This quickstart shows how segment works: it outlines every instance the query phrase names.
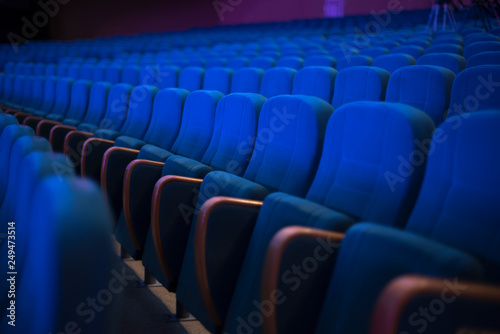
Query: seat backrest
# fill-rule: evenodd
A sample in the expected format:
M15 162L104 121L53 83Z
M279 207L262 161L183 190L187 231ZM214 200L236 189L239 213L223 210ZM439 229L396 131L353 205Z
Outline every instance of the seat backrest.
M180 72L179 79L179 83L178 87L186 89L191 92L202 89L203 81L205 73L205 69L198 67L186 67Z
M67 113L66 118L77 120L82 120L86 114L89 101L89 97L92 86L92 82L87 80L78 80L73 83L71 91L71 96L70 105Z
M66 77L72 78L74 80L78 80L80 77L81 66L83 66L79 63L73 63L71 64L70 64L67 70Z
M209 144L212 137L215 120L216 109L220 99L224 98L223 94L217 91L195 91L187 96L184 106L180 130L178 135L172 147L172 152L199 161L203 156Z
M140 73L140 67L135 65L126 65L123 69L121 78L120 82L129 84L135 86L139 85L140 83L140 77L139 79Z
M396 47L391 50L391 54L401 54L401 53L410 55L411 56L416 59L418 59L424 53L424 49L421 47L414 45L403 45Z
M373 62L373 58L363 55L351 55L353 56L344 57L339 59L337 63L336 69L339 71L350 67L365 66L371 66Z
M266 70L271 68L275 66L276 62L275 58L270 57L266 57L262 56L264 57L256 57L250 60L249 65L247 66L252 67L260 68Z
M500 156L497 151L500 144L500 134L498 130L500 123L500 111L483 111L466 115L458 115L451 117L440 126L441 132L435 136L419 197L407 226L407 230L469 252L483 260L488 276L496 282L500 277L500 232L498 228L500 217L500 208L498 204L500 197Z
M416 61L416 65L429 65L440 66L448 69L457 74L465 68L466 61L465 58L457 54L447 53L433 53L429 54L425 54Z
M443 53L451 53L459 55L463 55L463 49L460 45L449 43L441 43L429 47L429 48L425 49L424 53L426 54Z
M304 62L302 58L293 56L288 56L280 58L276 64L277 67L287 67L292 68L296 70L300 70L302 68L303 62Z
M27 76L24 81L24 83L20 103L23 107L27 107L28 106L32 103L31 98L32 100L33 88L33 82L35 77L33 76Z
M233 57L235 58L230 58L227 63L227 67L231 68L236 71L237 70L248 66L250 59L246 57Z
M267 70L264 74L262 78L260 89L260 94L266 97L266 98L270 98L278 95L291 94L293 86L293 80L296 70L289 68L278 67Z
M251 138L255 138L257 133L257 125L261 108L266 100L262 95L251 93L235 93L221 99L217 106L214 125L213 135L201 162L214 168L220 170L224 170L237 175L242 175L246 168L250 159L254 142ZM244 145L245 149L241 149Z
M465 47L464 52L464 56L467 60L468 59L472 56L479 53L489 51L500 51L500 42L495 42L487 41L485 42L479 42L473 43Z
M159 89L169 88L173 88L177 87L179 75L181 70L179 67L171 65L160 65L157 74L157 81Z
M3 79L2 96L2 100L7 101L10 99L13 93L14 89L14 79L16 77L12 74L6 74Z
M375 47L370 47L362 49L361 48L360 54L363 55L368 56L374 59L380 56L385 55L390 53L390 51L388 48L377 46L373 46Z
M158 67L156 66L150 65L146 65L141 68L139 76L139 81L141 85L149 85L156 86L157 84L157 77Z
M389 72L380 68L368 66L357 66L348 68L347 68L339 72L336 78L334 95L332 101L332 107L337 108L344 104L356 101L383 101L386 94L386 90L390 76Z
M230 68L219 67L217 68L212 68L207 70L204 77L203 84L203 89L208 90L215 90L219 91L224 94L229 94L230 92L231 83L233 72Z
M96 66L96 65L90 63L86 63L86 64L81 65L79 75L77 79L81 80L85 80L92 81L93 79L94 70Z
M16 124L17 126L18 122L17 119L12 115L0 113L0 136L2 133L4 128L9 125Z
M112 86L110 82L97 82L92 85L90 90L89 97L88 106L83 123L85 123L97 125L104 115L106 111L106 108L108 97L109 92Z
M56 82L54 104L51 110L50 109L50 114L60 115L64 115L67 113L70 103L72 86L75 80L71 78L61 78Z
M314 176L321 152L327 122L333 111L332 105L316 97L299 95L289 95L287 96L277 96L266 101L260 113L256 140L254 150L249 164L244 174L245 178L266 186L272 189L281 191L298 196L304 196Z
M45 68L45 71L43 75L47 76L45 77L52 76L56 76L57 74L57 65L53 64L47 64Z
M88 79L94 82L106 81L105 76L106 70L109 66L106 64L97 64L92 68L91 79Z
M467 68L484 65L500 65L500 51L487 51L479 53L478 53L470 57L469 58L466 63L466 68Z
M32 87L30 99L30 104L29 102L28 107L35 109L39 109L42 104L44 99L45 76L37 76L32 78Z
M115 131L120 131L122 128L128 113L129 105L129 101L131 93L134 87L129 84L121 83L112 86L109 91L107 102L106 112L103 119L98 124L101 128L108 129Z
M448 116L481 110L496 109L500 109L500 94L498 91L500 88L500 65L483 65L467 69L458 74L454 82L449 105Z
M262 77L265 72L264 70L256 68L251 68L242 68L235 71L232 77L231 88L231 93L258 93L260 90L260 86Z
M337 60L333 57L325 55L316 55L314 56L306 57L303 64L303 67L314 66L325 66L335 68L337 64Z
M333 96L335 81L338 72L334 69L330 67L318 66L308 66L298 71L294 77L292 94L297 95L306 95L319 97L327 102L330 102Z
M57 77L46 77L44 84L43 93L44 95L43 100L40 106L39 110L47 113L51 111L54 105L55 100L56 96L56 86L58 81L59 81Z
M18 316L20 321L27 321L23 330L27 333L44 332L55 332L68 326L68 320L75 317L75 307L89 296L95 296L97 291L116 279L114 276L119 274L114 267L115 266L110 235L111 231L111 215L99 188L91 182L74 177L62 178L53 175L43 180L37 188L31 204L34 211L29 220L30 229L29 234L34 240L28 251L19 289L23 289L16 298L19 302ZM114 308L108 305L106 310L90 323L84 326L94 333L104 329L111 320L110 314ZM45 285L44 289L36 289L38 283ZM50 284L56 280L59 284ZM113 300L120 297L114 295ZM54 270L45 270L50 267Z
M190 92L180 88L166 88L158 92L154 99L153 109L150 123L147 131L144 137L144 141L164 149L169 150L175 141L179 132L182 118L185 101Z
M407 104L415 107L427 113L438 127L446 117L446 114L450 100L451 91L455 74L451 71L443 67L424 65L416 65L399 69L392 74L388 85L386 97L386 102L397 102Z
M424 112L407 105L383 102L354 102L337 109L328 124L321 161L313 183L307 195L308 199L347 214L357 220L378 222L402 227L407 220L416 200L425 169L425 153L416 166L412 166L412 173L401 175L401 158L410 160L419 148L418 143L429 141L434 130L434 124ZM363 138L370 138L370 143L366 142Z
M17 104L21 102L22 100L24 90L24 86L26 77L23 75L17 75L14 79L13 86L13 90L10 99L9 99L11 103L15 103Z
M105 81L109 82L112 84L117 84L121 82L123 67L119 65L112 65L108 67L107 66L105 73Z
M124 123L120 131L122 135L133 137L138 139L142 139L146 133L151 119L154 99L159 89L154 86L141 85L136 87L132 90L128 104L128 112Z

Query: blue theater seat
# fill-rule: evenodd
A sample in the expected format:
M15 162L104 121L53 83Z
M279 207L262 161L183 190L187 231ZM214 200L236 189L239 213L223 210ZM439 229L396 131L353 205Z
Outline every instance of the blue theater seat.
M468 59L476 54L488 51L500 51L500 42L475 42L465 47L464 52L464 56L467 60Z
M304 62L303 67L314 66L325 66L335 68L337 64L337 60L335 58L325 55L318 55L314 56L310 56L305 58Z
M275 66L276 62L275 58L269 57L256 57L252 59L251 59L248 66L250 67L254 67L259 68L266 70L271 68Z
M422 140L429 140L435 127L427 115L417 109L399 104L391 104L376 102L356 102L337 109L328 123L323 152L317 173L305 199L282 193L274 193L265 198L256 221L250 240L240 244L248 245L247 255L239 259L229 254L223 258L217 259L210 256L215 239L207 239L207 265L221 267L220 271L208 273L211 291L217 296L214 300L214 307L222 323L226 317L224 332L237 332L239 326L238 315L241 314L244 319L252 310L254 299L259 301L261 282L255 278L262 276L262 269L258 266L264 262L266 248L261 245L267 245L275 233L285 226L292 225L303 225L337 231L343 231L355 222L371 217L375 221L397 226L407 220L416 199L424 171L423 164L402 184L394 185L387 182L387 172L398 173L399 156L410 156L417 147L416 142ZM234 280L224 278L222 267L242 268L236 283L234 275L226 275ZM372 141L370 145L361 144L358 134L369 131L367 135ZM233 296L231 292L219 293L222 286L236 287ZM387 149L375 152L373 148L382 145ZM194 247L196 253L200 239L196 238ZM388 131L394 124L399 131ZM213 230L208 237L217 235L217 231ZM204 305L208 305L204 297Z
M47 116L47 119L40 121L37 126L36 131L37 135L49 139L51 129L56 125L61 124L62 120L68 119L71 124L82 120L86 114L89 101L89 97L92 86L92 82L87 80L79 80L75 81L71 89L70 104L66 114L55 117Z
M353 67L347 68L339 72L336 78L334 95L332 101L332 107L337 108L348 103L356 101L383 101L385 97L387 85L390 77L390 73L383 69L369 66L357 66Z
M452 71L442 67L426 65L417 65L402 68L396 71L391 75L388 86L385 100L388 102L397 102L407 104L417 108L425 112L429 115L436 125L441 124L445 119L450 100L451 91L455 75Z
M374 47L370 47L362 49L361 48L360 54L363 55L368 56L374 59L380 56L385 55L390 53L390 51L388 48L377 46L372 46Z
M89 65L88 69L89 71L91 70L90 74L87 76L88 80L95 82L93 83L105 81L107 80L105 78L106 70L109 66L108 64L101 64L101 63L91 67ZM86 70L83 70L84 73L86 73Z
M300 70L302 67L304 61L302 58L298 57L291 56L288 56L280 58L276 64L277 67L287 67L292 68L296 70Z
M41 76L45 75L46 65L47 64L41 63L37 63L34 65L33 74L35 76Z
M292 90L293 80L294 76L297 71L290 68L278 67L267 70L262 77L259 93L267 98L270 98L278 95L291 94Z
M140 85L140 72L141 70L139 66L135 65L126 65L123 69L120 82L122 83L126 83L135 86Z
M185 89L192 92L198 90L202 89L203 81L205 73L205 69L198 67L185 67L180 73L179 79L179 83L178 87Z
M318 66L309 66L298 71L294 77L292 94L297 95L305 95L319 97L329 103L332 99L334 90L335 80L338 73L336 70L330 67Z
M466 67L467 68L484 65L500 65L500 52L498 51L488 51L484 52L478 53L472 56L467 60Z
M418 59L417 58L416 65L429 65L440 66L448 69L455 73L456 75L465 68L466 62L465 58L457 54L449 53L433 53L431 54L426 54Z
M465 117L464 113L472 112L476 111L494 109L500 109L500 95L497 90L500 86L500 65L483 65L469 68L463 71L457 76L453 84L449 106L448 115L461 115Z
M425 54L444 53L451 53L459 55L463 55L464 50L463 49L460 45L449 43L440 43L435 45L428 47L430 48L425 49Z
M260 86L262 77L265 72L264 70L256 68L242 68L235 71L232 78L231 87L231 93L258 93L260 90Z
M171 65L160 65L158 71L157 76L158 88L162 89L167 88L173 88L177 87L179 75L181 70L179 67Z
M335 68L339 71L350 67L365 66L371 66L373 62L373 58L363 55L355 55L351 56L345 57L339 59Z
M261 200L271 192L279 191L298 196L304 196L313 178L318 162L327 120L331 116L333 109L330 105L318 98L292 95L293 96L279 96L269 99L263 106L259 120L256 144L251 160L244 174L240 177L217 171L208 174L202 182L196 208L214 204L212 214L204 216L220 226L225 226L229 234L235 236L232 232L245 236L250 231L238 231L233 222L236 216L241 223L255 219L255 210L249 205L232 209L221 202L219 207L214 196L229 196L247 200ZM196 212L192 220L191 229L177 289L177 299L205 325L210 325L210 321L205 321L206 315L199 298L194 265L194 244L195 232L199 223ZM276 110L286 110L288 117L288 124L281 123L283 131L275 131L272 141L260 148L262 135L276 122ZM219 191L215 193L209 191L216 184ZM301 137L300 145L294 140ZM162 239L162 245L169 245L166 241ZM167 264L170 269L173 262ZM211 325L208 330L214 330ZM295 161L301 160L300 164Z
M224 94L230 94L231 82L233 73L233 69L220 67L218 68L212 68L207 70L204 77L203 82L203 90L216 90Z
M105 73L105 81L106 81L112 84L117 84L121 82L122 78L122 73L123 69L122 66L118 65L112 65L108 67L107 66Z
M417 59L424 54L424 49L421 47L414 45L403 45L396 47L391 50L391 54L407 54L411 56L416 59Z
M231 68L236 71L237 70L248 66L250 62L250 59L246 57L236 57L234 58L230 58L227 63L227 67Z

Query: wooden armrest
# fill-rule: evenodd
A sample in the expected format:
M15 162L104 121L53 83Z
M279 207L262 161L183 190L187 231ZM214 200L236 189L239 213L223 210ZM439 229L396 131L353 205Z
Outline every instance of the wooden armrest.
M114 141L98 138L88 138L84 143L82 148L81 159L81 173L82 177L86 177L86 157L91 151L90 146L94 145L98 146L104 144L111 145L111 147L114 143Z
M89 132L79 131L75 130L68 133L65 138L64 145L64 154L67 155L69 154L69 142L71 139L71 137L76 136L78 135L88 137L86 138L91 138L93 135L93 133Z
M21 113L26 115L30 115L27 113L23 113L21 110L8 108L8 109L4 111L7 114L15 115L17 113Z
M160 202L164 188L170 183L180 182L200 185L204 180L200 179L178 176L168 175L161 178L156 184L152 196L151 221L152 235L155 249L159 263L165 276L170 282L175 280L169 269L164 255L160 232Z
M340 243L344 237L344 234L318 229L295 226L291 226L282 229L275 234L268 247L264 264L262 283L262 300L269 300L276 305L276 293L279 287L280 271L280 265L284 253L289 243L298 238L305 238L323 239L332 242ZM273 311L271 315L264 317L263 328L263 332L267 334L278 334L278 328L276 311Z
M59 124L57 125L56 125L51 129L49 137L49 141L51 144L52 145L54 144L53 141L54 134L56 131L64 129L69 131L76 130L76 127L64 125L63 124Z
M109 161L111 156L115 153L121 153L129 155L132 158L129 160L134 160L138 155L140 151L139 150L120 147L111 147L104 153L101 170L101 186L102 190L105 195L106 199L107 197L107 187L106 180Z
M371 334L385 333L386 334L394 334L399 333L399 324L405 308L416 297L425 295L430 296L435 296L434 299L443 300L446 293L452 293L450 286L456 286L455 295L446 297L450 302L454 302L458 299L468 300L496 304L496 308L500 309L500 287L475 283L457 281L450 283L452 279L448 280L414 275L406 275L395 279L386 286L379 296L375 305L371 323ZM479 331L464 329L459 330L457 333L487 333L489 334L500 333L500 329L497 328L493 331Z
M40 121L44 119L43 117L33 116L29 116L25 118L23 122L23 125L28 125L27 123L30 121Z
M37 136L40 136L41 134L42 127L45 125L53 125L53 126L61 124L61 122L57 121L49 120L45 119L43 120L42 120L37 124L36 133Z
M258 209L262 206L263 202L259 201L221 196L217 196L207 200L202 206L198 214L195 229L195 250L194 254L195 260L195 265L198 283L204 305L213 323L217 326L222 326L223 324L219 316L216 311L208 282L208 276L206 262L206 238L208 227L208 223L210 216L214 209L220 206L227 205Z

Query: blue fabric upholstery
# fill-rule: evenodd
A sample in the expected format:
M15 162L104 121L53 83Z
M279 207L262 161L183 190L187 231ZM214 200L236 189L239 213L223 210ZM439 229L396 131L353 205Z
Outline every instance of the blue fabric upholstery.
M164 65L159 67L157 75L157 80L158 86L160 89L177 87L179 75L181 70L179 67L170 65Z
M468 59L474 55L484 52L489 51L500 51L500 42L490 42L486 41L484 42L479 42L473 43L465 47L464 52L464 56L467 60Z
M70 65L69 66L65 76L74 80L78 80L80 76L80 66L82 66L78 63L74 63Z
M227 67L231 68L236 71L237 70L242 68L247 67L250 61L249 58L245 57L236 57L228 60Z
M275 58L269 57L255 57L250 61L248 66L251 67L260 68L266 70L271 68L275 66L276 62Z
M332 105L335 109L347 103L358 101L383 101L385 97L387 85L389 81L390 73L383 69L369 66L358 66L345 69L339 72L336 78L335 84L335 88Z
M224 94L229 94L231 85L231 81L233 73L233 70L229 68L224 68L220 67L218 68L212 68L206 71L204 78L203 85L203 89L208 90L215 90L219 91Z
M17 120L14 116L2 113L0 116L0 136L2 133L4 128L9 125L18 124Z
M105 81L106 81L112 84L117 84L121 82L123 69L122 66L114 65L107 67L105 73Z
M497 91L500 86L500 65L483 65L470 68L463 71L457 76L453 84L453 89L451 93L451 97L448 114L449 116L475 111L493 109L500 109L500 95Z
M335 68L337 64L337 60L334 58L329 56L325 56L317 55L318 56L313 56L307 57L304 61L303 67L314 66L325 66Z
M73 119L67 118L61 123L64 125L73 126L77 126L80 122L84 123L88 123L96 125L103 117L106 111L107 98L111 88L111 84L106 82L95 82L90 89L88 101L88 107L83 120L79 119ZM69 118L69 112L68 115Z
M10 74L7 74L3 76L2 91L1 102L4 103L8 102L11 97L14 87L14 75Z
M374 59L380 56L385 55L390 53L390 51L389 49L384 47L377 46L375 47L370 47L362 49L360 53L362 55L368 56Z
M67 112L71 101L70 101L72 86L74 82L74 79L62 78L57 81L55 93L55 97L54 104L50 112L45 115L45 118L53 120L60 121L63 119Z
M79 80L74 82L72 86L71 92L70 103L69 108L66 115L66 119L78 120L82 120L86 114L89 101L90 90L92 86L92 82L87 80Z
M500 216L500 210L497 204L500 198L500 176L498 172L500 165L500 156L496 154L500 139L498 128L500 124L500 111L482 111L476 113L451 117L441 126L440 133L436 133L433 155L428 164L420 195L406 229L444 243L468 251L484 261L489 278L497 282L500 277L500 233L498 229L498 220Z
M431 54L438 53L436 54L443 53L450 53L459 55L463 55L464 50L463 50L462 46L456 44L448 43L441 43L432 46L426 49L425 49L424 53L427 54Z
M417 236L394 229L373 224L358 224L347 231L346 235L341 244L334 271L316 329L314 333L368 333L372 309L378 295L387 283L399 275L411 273L439 277L450 277L464 279L478 279L482 276L481 268L477 261L467 254Z
M120 82L136 86L140 84L140 77L139 79L140 71L140 67L135 65L128 65L123 68L121 79L119 82Z
M29 95L29 100L27 105L22 109L28 112L35 110L41 107L44 99L45 94L44 96L45 77L41 76L37 76L32 79L32 89Z
M465 68L466 60L461 56L457 54L447 53L430 53L432 54L427 54L421 57L416 61L416 65L429 65L440 66L448 69L452 71L456 75Z
M179 83L178 87L186 89L189 91L194 91L202 89L203 79L205 74L205 70L200 67L185 67L180 73L179 79Z
M392 74L387 88L386 101L404 103L420 109L427 113L437 126L442 123L446 116L446 113L450 100L451 91L455 74L451 71L442 67L425 65L417 65L403 68L401 68Z
M396 47L391 50L391 54L407 54L411 56L416 59L418 59L424 53L424 49L421 47L414 45L403 45Z
M472 56L467 60L466 67L467 68L484 65L500 65L500 51L486 51L484 52L478 53Z
M277 67L287 67L292 68L296 70L300 70L302 67L303 63L303 59L299 57L289 56L285 56L287 57L282 57L276 64Z
M266 98L270 98L279 95L291 94L294 76L297 71L293 69L289 68L273 68L266 71L263 76L260 88L260 94L266 97Z
M328 102L330 102L333 96L335 81L338 72L334 69L330 67L318 66L309 66L298 71L294 77L292 94L297 95L306 95L318 97Z
M259 93L260 89L261 80L264 73L264 70L256 68L242 68L235 71L232 78L231 89L231 93Z
M352 67L365 66L371 66L373 62L373 58L363 55L353 55L345 57L339 59L335 68L339 71L343 70L344 69Z

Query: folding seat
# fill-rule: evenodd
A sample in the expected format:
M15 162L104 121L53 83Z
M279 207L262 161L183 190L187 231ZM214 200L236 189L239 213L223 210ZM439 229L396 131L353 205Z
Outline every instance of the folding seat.
M467 117L464 113L485 110L496 110L500 109L500 94L498 90L500 86L500 65L483 65L466 69L458 74L454 81L449 105L448 116L455 115L462 115L464 118Z
M231 86L231 82L233 73L233 70L229 68L220 67L218 68L212 68L207 70L203 79L203 90L215 90L219 91L224 94L229 94Z
M456 126L459 116L455 116L444 123L434 137L434 152L429 158L424 179L417 202L404 231L368 223L361 224L350 229L341 242L333 272L315 333L336 332L361 333L367 331L371 312L378 294L386 284L399 275L412 274L440 277L441 281L450 280L454 286L463 286L462 280L498 283L500 271L497 222L500 216L496 203L500 197L500 179L496 171L500 166L500 160L495 153L500 142L497 129L500 124L500 114L495 111L483 111L461 119L460 126ZM434 333L452 332L454 321L437 322L436 326L428 322L428 330ZM433 292L430 298L438 299L443 295L440 289L437 296ZM422 297L416 293L406 303ZM452 304L446 304L447 309L454 315ZM370 277L370 284L366 285L366 277ZM403 330L408 328L403 322Z
M461 36L454 34L446 34L442 35L436 35L432 41L431 46L436 46L440 44L452 44L457 45L461 47L463 47L464 43L463 39Z
M13 81L12 92L10 96L8 101L4 102L3 105L7 107L16 108L22 103L22 99L24 90L24 86L26 77L23 75L16 75Z
M108 67L107 66L105 73L105 81L106 81L112 84L117 84L121 82L123 69L121 65L112 65Z
M33 74L35 76L41 76L45 75L46 67L47 66L43 63L37 63L34 65L34 69Z
M474 55L480 53L488 51L500 51L500 42L477 42L469 45L465 47L464 52L464 56L467 60L468 59Z
M171 61L171 65L176 66L182 69L183 68L188 67L189 63L187 59L181 58L172 58Z
M181 70L179 67L171 65L160 65L158 69L157 76L157 82L158 88L162 89L167 88L173 88L177 87L179 75Z
M96 296L97 291L120 291L107 289L111 281L116 285L116 275L122 275L116 269L110 236L110 224L109 213L98 188L90 182L72 177L62 178L52 176L43 179L37 187L30 203L36 214L31 215L26 223L30 226L29 237L34 241L27 252L25 259L26 265L19 278L17 297L16 320L23 322L23 333L56 332L63 328L69 328L68 323L78 327L77 322L67 322L77 316L76 307L90 296ZM113 305L107 305L92 322L85 324L85 328L93 332L109 331L112 323ZM2 330L9 331L6 318L2 324ZM113 301L119 302L119 295L112 295ZM44 289L38 288L40 283L45 285ZM57 269L47 271L47 267ZM59 284L50 284L56 280ZM82 313L86 308L81 308Z
M30 62L29 63L25 63L25 65L21 74L27 76L33 75L34 69L34 64Z
M87 111L89 101L89 97L92 86L92 82L87 80L76 80L71 88L70 103L67 113L58 115L47 115L45 119L40 121L37 126L36 131L36 135L49 139L50 137L50 133L53 127L60 124L68 118L68 122L73 123L83 120Z
M55 86L53 106L47 110L39 110L35 111L29 116L24 119L23 124L32 127L35 131L40 121L44 119L53 120L62 120L67 112L70 105L71 92L74 81L72 78L60 78L57 82ZM50 94L46 85L45 94ZM46 82L49 80L47 78Z
M380 56L385 55L390 53L390 50L384 47L372 47L374 46L362 49L361 48L360 54L366 56L368 56L374 59Z
M158 67L156 66L150 65L146 65L141 68L141 70L139 76L139 81L141 85L148 85L157 86L157 77Z
M131 85L136 86L140 84L140 67L136 65L126 65L123 69L121 78L120 82L122 83L126 83Z
M386 91L390 76L390 73L383 69L369 66L358 66L344 69L337 74L335 81L335 86L334 95L332 101L332 106L336 109L341 106L348 103L358 101L383 101L385 97Z
M109 64L100 63L92 67L92 71L89 80L95 82L106 81L105 78L106 69L109 67Z
M353 56L345 57L338 60L336 67L337 70L340 71L347 68L351 67L364 66L371 66L373 62L373 58L367 56L361 55L355 55Z
M451 53L459 55L463 55L463 48L459 45L455 44L443 43L441 44L437 44L426 49L425 48L424 54L432 54L439 53L437 54L446 53Z
M418 108L428 114L437 126L441 124L446 118L447 111L450 101L451 91L455 74L450 70L439 66L421 65L417 65L402 68L392 73L389 82L385 99L388 102L397 102L407 104L412 106Z
M262 56L264 57L256 57L252 59L249 63L248 67L253 67L260 68L266 70L271 68L275 66L276 62L275 58L270 57L266 57Z
M487 52L482 52L474 55L469 58L466 63L466 68L467 68L484 65L500 65L500 52L498 51L485 51Z
M2 94L0 100L0 106L6 107L4 105L8 104L11 97L13 93L14 87L14 80L15 76L12 74L7 74L3 76L2 87Z
M211 58L207 59L206 66L207 69L218 67L226 67L227 65L227 59L225 58L217 57L213 57L215 58Z
M62 64L58 64L56 70L56 76L60 78L65 77L67 77L69 65L64 63Z
M64 152L74 165L78 174L81 169L81 161L82 147L86 140L92 137L97 130L101 129L105 129L118 131L122 128L127 116L129 101L133 86L126 84L117 84L108 89L109 91L98 93L94 103L92 100L89 104L93 108L88 111L83 122L77 125L75 130L70 128L60 131L68 131L64 138ZM104 137L104 132L99 136ZM58 146L54 144L54 149Z
M420 166L401 187L390 188L383 171L397 172L399 163L398 156L409 156L417 147L416 140L429 140L434 129L432 122L423 112L409 106L369 102L357 102L342 107L335 111L328 124L323 152L317 173L305 199L279 192L267 196L262 203L255 203L255 207L261 209L257 216L254 212L252 219L244 219L246 215L240 216L240 225L233 228L214 219L206 220L201 214L213 216L216 209L228 211L231 206L233 211L242 206L243 202L236 199L227 199L217 207L214 202L211 214L204 210L210 206L202 207L198 216L197 227L192 244L188 245L177 294L180 301L208 328L224 326L224 332L238 332L238 315L246 319L254 299L259 300L261 268L268 242L279 229L290 224L315 226L337 231L343 231L356 222L368 218L380 222L396 225L408 217L418 194L419 185L424 173L424 166ZM230 253L226 253L228 244L217 236L217 232L228 227L236 242ZM185 261L191 252L191 259L215 269L206 273ZM367 131L373 143L360 150L359 133ZM192 286L183 285L183 279L189 275L198 276L198 283L208 278L208 285L198 285L194 279L189 280ZM213 257L216 243L223 252L224 256ZM391 143L386 150L374 152L372 148ZM208 301L204 294L208 286L212 294L212 301ZM400 131L388 131L393 122ZM230 267L234 270L229 275L225 269ZM202 255L200 246L207 251ZM257 333L261 328L254 328Z
M6 126L14 124L18 124L17 120L11 115L10 115L2 113L0 115L0 135L1 135L3 130Z
M9 174L6 190L7 196L4 197L3 202L0 202L0 221L2 222L0 226L1 230L0 233L7 234L7 222L15 221L16 208L18 204L17 199L18 199L17 195L18 187L22 182L21 178L24 176L20 172L22 159L32 152L51 152L51 148L49 143L46 139L29 135L20 137L14 141L11 149L10 158L8 162ZM6 149L4 146L2 149Z
M400 45L398 42L390 40L384 40L380 41L375 41L370 44L374 47L383 47L388 49L391 50L396 47Z
M57 81L57 77L47 77L47 79L44 77L36 77L33 81L31 97L31 102L28 106L23 106L22 110L12 110L15 112L14 115L18 120L19 122L23 122L25 118L29 116L33 113L39 112L45 110L50 110L54 104L55 94L55 89Z
M297 72L294 77L292 95L303 95L314 96L322 99L327 102L331 101L333 96L335 81L338 72L334 69L330 67L314 66L310 66L302 69Z
M276 64L277 67L287 67L292 68L296 70L300 70L302 68L303 60L303 59L299 57L295 57L289 56L287 57L282 57Z
M19 75L23 74L25 65L26 65L24 61L19 61L21 62L17 62L14 67L14 71L13 74L18 75Z
M16 140L24 136L34 136L34 132L31 128L24 126L20 126L16 124L10 119L10 125L6 125L3 129L0 138L0 155L1 161L5 162L0 165L0 203L3 203L6 194L9 177L9 170L10 170L8 162L10 162L11 156L12 148Z
M213 102L208 109L202 108L196 103L202 92L196 92L194 97L188 96L179 134L164 164L138 160L128 166L124 178L125 182L123 199L124 210L120 217L116 232L116 238L134 258L141 258L150 223L151 200L155 184L176 176L181 178L172 183L166 182L163 190L164 194L176 193L173 199L170 195L165 195L168 209L192 203L197 187L189 182L185 185L176 181L182 181L183 177L202 178L208 173L214 170L223 170L241 176L249 160L253 146L253 141L247 139L255 137L260 109L266 99L259 94L237 93L224 97L213 95L213 92L203 92L203 94L212 94ZM189 231L189 226L178 226L179 232L178 238L186 238ZM179 221L183 216L174 216L169 220ZM200 131L201 123L206 124L206 129Z
M499 42L500 38L494 35L486 33L474 33L466 36L465 36L464 40L465 46L478 42Z
M294 76L297 71L293 69L289 68L282 68L273 68L266 71L262 77L259 93L267 98L270 98L278 95L282 95L291 94L293 87L293 80Z
M312 56L310 57L306 57L304 61L303 67L314 66L326 66L334 68L336 67L337 61L335 58L328 56Z
M250 59L246 57L236 57L234 58L230 58L227 63L227 67L231 68L236 71L237 70L248 66L250 61Z
M391 50L391 54L407 54L411 56L416 59L417 59L422 55L424 54L424 49L418 46L412 45L402 45L397 47L396 47Z
M188 67L196 67L205 68L206 66L206 61L202 58L195 57L195 58L188 59L187 66Z
M231 86L231 93L258 93L260 90L260 85L262 77L265 72L264 70L257 68L242 68L235 71L232 77Z
M205 73L205 69L198 67L186 67L180 72L179 79L179 83L178 87L185 89L189 91L194 91L202 89L202 86Z
M14 74L15 68L16 63L12 61L10 61L6 63L4 67L4 71L2 71L6 74Z
M416 65L429 65L440 66L448 69L457 74L465 68L466 62L465 58L459 55L451 53L430 53L432 54L427 54L421 57L416 61Z
M80 66L79 76L74 80L84 80L93 81L93 76L96 65L90 63L86 63Z
M401 46L417 46L422 48L425 49L430 46L430 42L428 40L424 39L408 39L401 44Z
M56 76L57 74L57 70L58 66L54 64L47 64L45 68L45 73L43 74L47 77L52 76Z

